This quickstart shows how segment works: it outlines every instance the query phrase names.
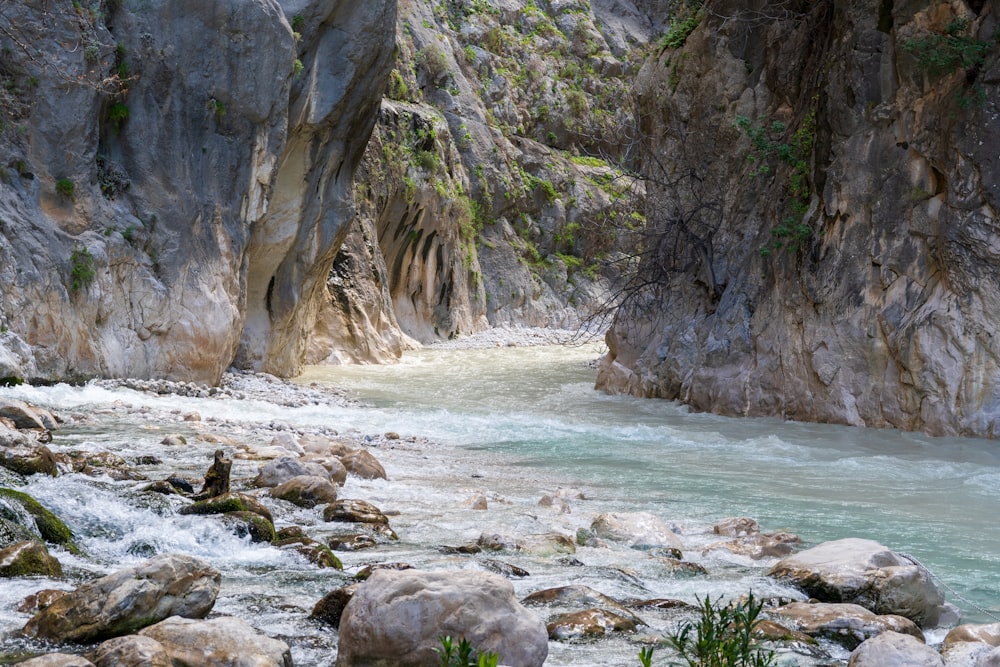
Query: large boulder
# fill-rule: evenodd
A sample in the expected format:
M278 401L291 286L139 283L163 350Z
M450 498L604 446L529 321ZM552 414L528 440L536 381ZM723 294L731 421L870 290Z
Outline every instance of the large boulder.
M513 667L540 667L547 657L548 649L546 628L542 621L517 602L512 585L503 578L489 573L470 571L429 572L416 570L376 570L347 603L340 621L337 667L354 667L363 665L390 664L401 667L440 664L435 650L441 636L464 637L479 652L498 652L499 663Z
M221 582L221 574L206 562L184 555L160 555L133 567L127 568L85 584L57 600L29 620L22 631L28 636L60 642L91 642L128 634L173 615L197 618L205 617L214 605Z
M0 448L0 465L21 475L29 476L35 474L57 476L59 471L56 459L52 452L43 445L34 445L29 442L25 445Z
M108 640L100 644L88 657L98 667L173 667L170 657L162 645L152 638L139 635L129 635Z
M945 667L945 663L940 654L915 637L891 631L887 631L863 642L851 654L848 667Z
M984 643L994 647L1000 646L1000 622L989 624L964 624L951 629L945 637L943 643L944 647L955 643L968 642Z
M292 667L292 660L289 647L285 642L267 637L241 619L230 617L221 617L208 620L196 620L174 616L141 630L140 636L151 638L160 643L174 665L195 665L202 667Z
M35 408L22 401L6 398L0 398L0 416L11 420L17 429L48 430L56 426L55 420L42 409Z
M50 577L58 577L62 575L61 565L57 559L50 555L45 545L36 541L26 541L12 545L0 550L0 577L20 577L36 575Z
M319 476L327 479L331 476L321 464L313 462L303 462L291 457L282 457L271 461L260 467L257 477L253 481L254 486L261 487L275 487L295 477L307 475Z
M290 479L276 486L271 489L271 496L285 500L299 506L309 508L322 504L328 504L337 501L338 490L336 485L330 482L327 478L310 475L302 475Z
M648 512L621 513L613 512L600 514L592 521L591 530L596 537L626 544L631 547L639 549L668 548L683 550L683 543L662 519Z
M580 611L567 613L558 615L550 620L546 627L551 639L564 641L585 638L601 637L615 632L634 632L636 628L634 617L621 615L607 610L594 608Z
M878 614L895 614L904 616L924 627L935 625L941 613L944 597L927 569L871 540L850 538L824 543L779 561L769 572L771 576L796 585L812 597L825 602L841 602L858 604Z
M905 617L894 615L877 615L860 605L841 603L808 603L796 602L768 612L769 616L783 625L813 637L830 639L852 650L865 640L887 631L892 631L910 635L923 642L923 634L915 624Z

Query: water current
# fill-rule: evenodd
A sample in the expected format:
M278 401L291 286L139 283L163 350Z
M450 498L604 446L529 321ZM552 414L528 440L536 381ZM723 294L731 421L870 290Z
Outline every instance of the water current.
M140 483L74 474L53 478L32 477L24 489L69 523L86 553L79 557L54 549L67 572L63 580L6 580L0 588L0 653L41 648L16 635L29 616L15 609L23 597L41 588L66 588L158 553L180 552L206 558L225 573L216 613L236 615L291 644L296 666L333 665L337 632L306 617L315 602L368 563L402 561L423 568L483 568L482 558L444 553L439 546L472 543L484 532L520 536L551 532L572 536L602 511L651 511L673 525L686 546L685 557L706 567L708 576L680 576L658 560L628 549L579 547L573 561L527 553L504 553L496 558L528 570L530 576L511 580L518 594L579 582L619 599L736 596L752 589L760 595L803 596L764 576L773 560L756 561L715 548L711 524L727 516L753 516L766 531L794 531L808 545L844 537L865 537L916 557L931 569L970 622L990 622L1000 602L1000 445L986 440L929 437L899 432L693 414L675 403L608 396L593 390L597 347L590 346L481 349L427 349L410 353L397 365L312 367L296 382L344 388L365 406L304 405L289 408L268 401L199 399L90 387L0 388L0 394L84 416L57 432L52 449L112 450L130 460L153 454L163 462L140 469L151 480L179 472L195 478L205 473L215 447L240 456L267 446L275 430L338 431L366 442L386 468L389 481L349 479L340 496L366 499L386 511L401 540L375 549L341 554L346 571L320 570L294 552L248 543L207 518L176 514L183 501L140 492ZM637 665L637 636L564 644L551 641L548 665ZM297 524L318 540L334 531L317 510L305 510L265 497L279 526ZM638 638L656 637L676 627L677 614L649 610ZM581 490L585 498L569 500L570 512L537 506L542 495L560 488ZM243 458L234 463L234 487L253 477L260 462ZM781 664L829 664L829 658L786 654ZM189 445L171 448L159 443L168 432L187 435ZM490 509L478 512L465 506L475 493L485 494ZM823 644L836 660L845 661L846 651ZM202 421L183 421L189 411L198 411ZM382 437L386 431L401 434L399 441ZM542 617L560 610L540 608Z

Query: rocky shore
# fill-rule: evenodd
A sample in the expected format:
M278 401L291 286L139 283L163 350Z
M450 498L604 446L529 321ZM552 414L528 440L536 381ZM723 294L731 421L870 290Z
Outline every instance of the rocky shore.
M989 667L1000 662L1000 625L961 625L931 573L918 563L871 540L847 539L807 547L792 533L769 533L748 517L724 518L707 527L650 512L606 511L579 489L539 487L467 461L447 461L452 455L434 442L410 434L337 432L334 418L312 418L357 405L343 393L252 374L230 374L218 389L183 383L119 380L91 384L85 397L65 390L62 404L31 405L0 391L0 573L20 595L2 597L2 659L30 665L320 665L400 664L437 664L441 636L464 637L480 650L498 652L502 665L635 664L639 646L658 646L656 664L666 664L665 637L696 613L691 603L717 589L710 581L749 579L766 602L759 638L787 665ZM67 485L66 499L92 487L172 522L195 536L187 553L152 537L136 541L124 525L117 542L130 542L119 563L105 551L107 523L84 521L87 511L62 502L58 485ZM685 599L628 596L650 567L670 579L691 582ZM234 540L221 550L254 549L254 566L235 565L220 551L204 554L199 545L223 534ZM427 481L437 465L449 465L450 487L428 493ZM465 345L531 344L534 334L518 338L482 337ZM234 404L258 412L252 420L231 411ZM291 594L280 589L290 580L307 582ZM590 653L582 660L569 654L579 648ZM730 599L750 591L737 586Z

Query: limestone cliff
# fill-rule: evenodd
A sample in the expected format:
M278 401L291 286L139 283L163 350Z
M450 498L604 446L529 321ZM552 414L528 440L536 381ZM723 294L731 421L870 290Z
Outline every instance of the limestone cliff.
M643 169L649 180L649 231L639 276L608 337L609 351L598 384L610 390L681 400L697 409L735 415L776 415L793 419L918 429L937 434L999 435L1000 380L1000 211L998 16L994 2L883 0L792 2L710 0L672 40L639 76L641 125L650 150Z
M392 58L396 4L390 1L278 0L58 3L32 1L0 4L2 138L0 159L0 374L65 380L95 376L154 376L214 383L231 363L288 376L298 370L332 260L354 214L352 178L372 128Z

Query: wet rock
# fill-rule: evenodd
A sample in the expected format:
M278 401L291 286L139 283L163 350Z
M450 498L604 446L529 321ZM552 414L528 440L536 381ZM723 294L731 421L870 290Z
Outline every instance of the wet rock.
M355 574L354 578L359 581L364 581L371 577L374 572L382 570L399 571L410 570L414 568L408 563L396 562L391 563L377 563L366 566L361 569Z
M478 562L485 568L492 572L508 578L523 578L531 575L528 571L515 565L492 559L484 559Z
M398 539L395 534L389 526L388 518L377 507L363 500L351 499L342 499L329 504L324 510L323 519L327 522L351 522L371 525L391 539Z
M562 554L573 554L577 550L571 538L555 533L531 535L516 537L499 534L482 534L477 542L478 546L485 550L496 551L511 551L534 554L540 556Z
M73 534L63 522L29 495L12 489L0 488L0 545L9 546L2 543L5 534L16 536L21 535L26 531L33 537L39 537L47 543L59 545L74 553L78 554L79 550L73 541Z
M165 480L158 480L160 481L155 481L143 488L143 491L162 494L165 495L173 495L178 494L177 489Z
M943 646L946 647L952 644L963 642L970 642L983 643L993 647L1000 647L1000 622L989 624L963 624L952 629L948 632L943 641Z
M10 420L4 419L0 419L0 448L17 447L23 447L29 445L32 440L28 436L18 431Z
M655 599L638 600L629 602L629 606L636 608L676 609L681 608L687 608L694 609L695 607L689 603L681 600L661 598L653 598Z
M555 509L561 513L571 513L571 509L568 503L564 499L552 494L544 494L538 503L538 506L543 507L550 507Z
M29 476L36 474L55 476L59 474L58 464L56 458L50 450L42 444L37 446L29 446L7 447L0 450L0 465L21 475Z
M910 635L890 631L886 631L863 642L852 652L848 663L849 667L944 667L945 663L940 654L920 640Z
M703 576L708 575L708 570L699 564L688 561L684 561L676 558L656 557L655 560L667 567L671 575L677 577L686 577Z
M541 590L529 595L521 601L526 605L551 605L556 604L574 607L600 607L608 611L612 611L617 615L630 620L634 626L645 625L644 621L634 614L617 600L585 585L572 585Z
M258 514L273 523L273 519L269 510L257 499L246 494L229 492L209 499L201 500L180 509L179 513L185 515L201 515L222 514L246 511Z
M70 451L65 454L70 460L70 464L74 472L82 472L86 474L93 474L93 468L104 469L124 469L128 468L128 462L122 457L112 452L102 452Z
M53 602L67 593L67 591L55 589L44 589L24 598L18 606L17 609L20 613L33 614L51 605Z
M784 559L776 564L768 573L773 577L796 585L812 597L825 602L847 602L861 605L878 614L897 614L906 617L923 626L935 625L941 613L944 597L929 571L874 541L849 538L822 544Z
M805 633L790 629L776 622L764 619L758 619L753 626L754 635L758 638L771 641L798 642L808 644L817 644L816 640Z
M62 642L90 642L127 634L170 616L203 617L212 609L219 590L221 574L203 561L184 555L162 555L82 585L75 590L61 597L29 620L22 631L28 636Z
M95 667L93 663L85 658L77 655L61 653L51 653L26 660L16 664L26 667Z
M463 502L463 506L469 509L483 511L488 509L488 505L486 497L481 493L476 493Z
M907 634L923 641L923 635L915 623L904 617L896 615L878 615L856 604L836 603L807 603L797 602L766 612L772 619L810 636L827 638L852 649L864 641L883 632L892 631Z
M441 636L463 637L480 651L498 653L500 664L528 667L541 667L548 653L547 634L542 622L516 601L512 585L503 578L489 573L468 571L428 572L415 570L399 571L378 570L357 590L346 606L340 622L337 667L348 667L384 663L438 664L439 659L435 651Z
M978 642L959 642L942 646L941 655L947 667L987 667L987 657L992 652L1000 650L992 647L987 644ZM1000 667L1000 662L997 663L988 667Z
M339 627L343 612L347 604L363 582L357 582L330 592L318 601L311 612L310 617L330 625L335 628Z
M314 454L308 454L301 458L302 463L308 463L321 465L327 471L327 475L330 481L340 485L346 483L347 471L340 459L332 456L322 456Z
M32 576L58 577L62 576L62 567L58 560L50 555L45 545L36 541L26 541L12 545L0 550L0 577L8 578Z
M168 477L165 481L180 493L189 495L194 493L194 485L189 481L181 477L175 475Z
M448 554L454 554L469 555L481 553L484 550L477 544L469 544L465 545L454 546L444 545L438 548L441 553Z
M325 456L340 457L356 450L349 442L339 440L335 440L319 436L308 435L300 437L299 442L307 453L311 453Z
M734 554L748 557L756 560L786 556L795 550L801 541L797 535L782 532L773 534L753 533L729 542L717 543L706 548L703 553L718 549L724 549Z
M757 521L751 518L743 517L732 517L723 519L713 526L713 531L715 534L734 537L751 535L761 532Z
M631 619L603 609L589 609L583 611L561 614L550 620L546 627L549 638L561 641L604 636L616 632L634 632L637 626Z
M341 456L340 459L349 474L365 479L387 479L384 468L377 460L377 459L364 449L357 449Z
M303 455L305 451L293 434L286 432L282 432L273 437L270 444L273 447L280 447L297 456Z
M45 431L55 427L55 420L49 414L47 422L53 426L46 426L40 414L43 410L39 408L35 408L20 400L5 398L0 398L0 416L10 420L17 429Z
M317 541L311 540L307 543L301 544L296 550L313 564L321 568L329 568L339 570L344 570L343 565L341 561L333 552L329 547Z
M297 476L312 475L330 479L330 475L324 467L318 463L302 462L297 459L285 456L271 461L260 468L257 477L253 480L253 485L259 487L274 487Z
M255 667L292 667L291 651L285 642L267 637L241 619L230 617L221 617L208 620L196 620L188 618L172 617L141 630L140 635L151 638L160 643L174 665L197 665L201 667L232 667L236 665L251 665Z
M168 446L177 446L186 445L187 441L185 437L179 434L171 434L163 438L160 442L160 444Z
M349 535L338 535L327 538L327 543L329 547L335 551L356 551L376 547L377 543L371 536L364 534L351 534Z
M338 487L323 477L308 475L302 475L290 479L276 486L271 489L271 496L282 499L302 507L310 508L320 504L327 504L337 501Z
M203 500L220 496L230 492L230 477L232 465L232 460L225 457L224 451L220 449L214 452L213 463L206 473L202 488L194 499Z
M236 511L222 514L220 518L225 525L229 527L236 536L241 537L249 536L251 541L255 543L269 543L274 541L276 535L273 523L270 519L255 512L247 511Z
M140 635L131 635L123 637L113 638L102 643L87 656L98 667L173 667L170 657L162 645L154 639Z
M632 513L606 513L598 515L593 521L590 529L594 536L614 542L623 543L635 549L648 549L656 547L667 547L683 550L682 542L666 523L656 516L647 512L634 512Z

